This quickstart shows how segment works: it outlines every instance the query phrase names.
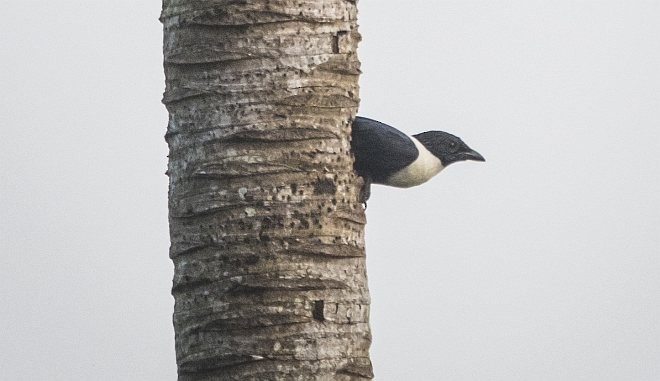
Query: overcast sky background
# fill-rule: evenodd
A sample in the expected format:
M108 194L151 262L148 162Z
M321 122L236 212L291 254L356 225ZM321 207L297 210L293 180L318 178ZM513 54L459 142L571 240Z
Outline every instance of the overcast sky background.
M361 113L412 133L438 128L458 135L487 158L487 163L457 163L426 185L406 190L374 187L368 209L367 248L372 307L372 357L377 380L660 380L660 12L660 1L419 1L415 2L360 0ZM0 36L0 378L8 380L164 380L176 378L170 294L172 266L168 257L166 147L163 137L168 116L160 101L164 86L158 1L3 1Z

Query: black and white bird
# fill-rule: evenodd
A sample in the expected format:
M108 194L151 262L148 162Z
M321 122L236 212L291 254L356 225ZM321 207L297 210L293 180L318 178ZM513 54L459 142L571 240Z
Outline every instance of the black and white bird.
M353 122L351 146L355 158L354 169L363 178L365 183L361 194L362 202L366 202L370 195L370 187L372 183L404 188L420 185L433 177L450 164L460 161L470 160L477 161L485 161L484 157L466 145L460 138L442 131L429 131L410 136L388 125L371 119L358 116Z

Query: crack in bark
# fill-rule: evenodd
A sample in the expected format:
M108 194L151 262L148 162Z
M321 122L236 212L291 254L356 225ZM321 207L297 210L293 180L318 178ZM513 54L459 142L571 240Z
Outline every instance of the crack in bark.
M171 292L172 294L176 294L180 293L189 292L202 287L207 287L213 284L213 281L209 279L200 279L194 281L188 282L184 282L176 284L172 287Z
M179 374L181 375L220 370L235 366L252 362L265 360L262 356L252 355L237 355L230 353L229 354L217 355L209 358L205 358L197 360L190 360L186 361L182 360L179 367Z

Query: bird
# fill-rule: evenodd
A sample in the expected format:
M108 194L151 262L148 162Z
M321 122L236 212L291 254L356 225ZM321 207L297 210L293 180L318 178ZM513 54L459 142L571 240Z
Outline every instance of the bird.
M428 131L410 136L387 124L365 117L357 116L352 123L351 142L351 149L354 155L354 170L365 181L360 193L360 202L365 205L371 194L371 184L380 184L394 187L407 188L425 183L449 165L456 162L469 160L485 162L484 157L476 151L472 149L458 137L444 131Z

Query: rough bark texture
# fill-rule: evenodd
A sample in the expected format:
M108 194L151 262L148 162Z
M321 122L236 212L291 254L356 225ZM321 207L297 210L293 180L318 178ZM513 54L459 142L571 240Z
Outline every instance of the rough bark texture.
M369 304L364 255L364 212L358 201L359 181L353 171L349 145L350 125L358 106L358 79L356 2L343 0L250 1L244 0L163 0L163 12L166 85L164 101L171 115L166 136L169 146L171 257L175 266L173 286L177 362L180 380L247 380L298 379L360 380L373 378L368 352L370 343Z

